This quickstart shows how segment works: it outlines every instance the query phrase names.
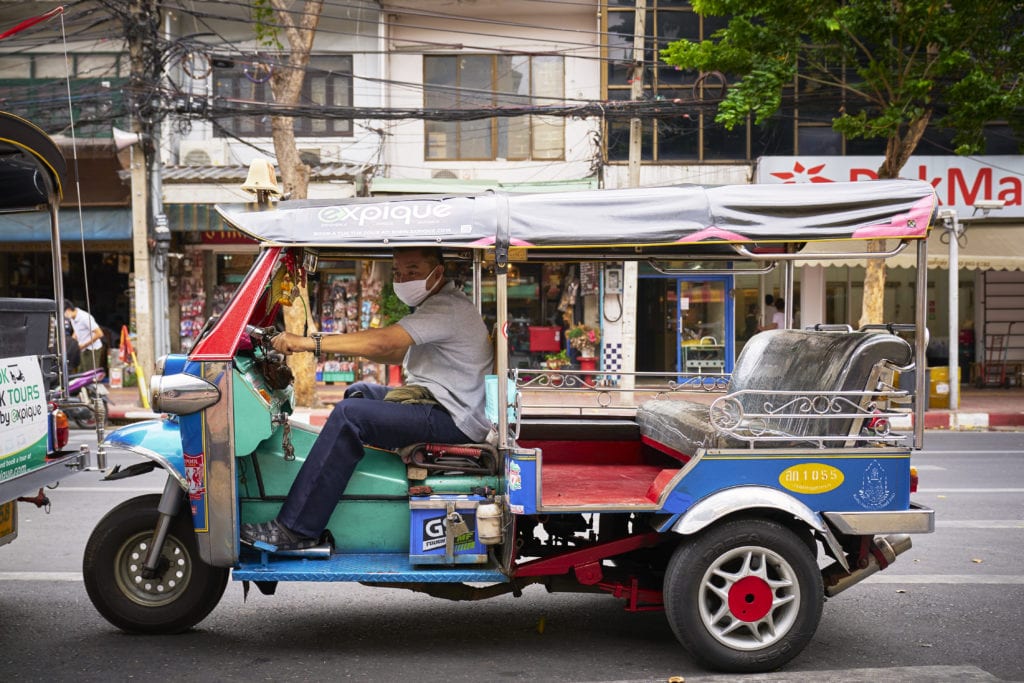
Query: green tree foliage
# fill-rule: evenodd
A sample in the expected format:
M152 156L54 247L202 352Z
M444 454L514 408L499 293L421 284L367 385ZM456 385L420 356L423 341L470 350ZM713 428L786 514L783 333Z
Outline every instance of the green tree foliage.
M694 9L703 16L731 17L728 26L700 43L682 40L670 44L660 55L669 64L700 71L721 71L733 81L715 119L730 128L752 116L760 123L779 110L787 87L827 94L835 107L833 127L850 138L882 138L887 140L886 161L879 170L880 177L896 177L930 122L954 129L957 154L976 153L984 149L983 126L988 121L1008 121L1018 133L1024 130L1024 2L1002 0L845 0L693 0Z
M833 107L832 127L849 138L884 139L887 147L878 177L897 178L930 123L953 129L955 150L959 155L983 151L985 123L1006 120L1019 135L1024 129L1024 1L1004 0L693 0L693 8L703 16L729 17L728 25L701 42L682 40L670 44L660 55L668 64L702 72L722 72L732 81L715 120L730 128L752 116L758 124L777 112L792 92L815 103L817 111ZM865 277L861 324L882 322L885 279L884 261L870 258ZM869 251L883 251L883 243L872 239Z

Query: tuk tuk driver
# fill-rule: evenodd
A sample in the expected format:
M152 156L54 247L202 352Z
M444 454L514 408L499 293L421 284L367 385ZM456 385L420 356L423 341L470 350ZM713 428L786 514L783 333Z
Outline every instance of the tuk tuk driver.
M492 426L485 414L485 375L493 365L493 352L486 327L473 303L446 278L440 248L402 247L394 250L393 269L395 294L414 311L391 326L344 334L301 336L285 332L273 338L273 347L281 353L308 352L364 357L379 363L404 364L407 385L395 389L365 382L354 383L333 410L303 464L276 519L256 524L243 524L240 533L242 543L263 542L283 551L312 547L320 543L329 520L368 444L392 450L420 442L453 443L484 442Z

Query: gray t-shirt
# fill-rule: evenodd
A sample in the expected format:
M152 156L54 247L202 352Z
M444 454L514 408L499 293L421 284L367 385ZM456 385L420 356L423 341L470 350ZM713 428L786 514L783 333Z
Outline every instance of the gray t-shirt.
M426 299L410 314L397 323L410 335L415 343L407 352L404 362L408 383L427 387L452 417L457 427L474 442L482 442L492 427L485 413L485 376L493 366L493 352L486 327L472 302L449 281L440 291Z

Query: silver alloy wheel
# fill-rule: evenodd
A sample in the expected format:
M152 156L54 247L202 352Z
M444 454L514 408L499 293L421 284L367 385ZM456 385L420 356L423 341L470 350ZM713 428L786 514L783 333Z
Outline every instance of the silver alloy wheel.
M698 592L700 618L708 632L723 645L736 650L754 650L767 647L784 638L797 620L801 599L799 583L793 567L780 555L766 548L757 546L743 546L731 549L715 559L704 574Z
M157 607L169 604L176 600L185 592L191 578L192 572L191 560L187 551L173 535L168 535L163 545L162 558L168 565L157 577L147 578L143 576L143 566L152 537L152 533L139 533L126 540L117 555L115 562L115 581L121 592L133 602L144 607Z

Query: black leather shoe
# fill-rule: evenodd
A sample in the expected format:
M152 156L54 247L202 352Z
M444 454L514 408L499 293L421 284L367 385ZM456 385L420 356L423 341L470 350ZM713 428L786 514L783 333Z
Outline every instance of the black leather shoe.
M275 547L277 551L286 551L306 549L316 546L319 541L315 538L301 536L288 529L275 519L268 522L242 524L240 534L240 541L244 544L251 546L258 542Z

